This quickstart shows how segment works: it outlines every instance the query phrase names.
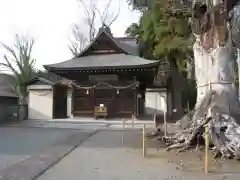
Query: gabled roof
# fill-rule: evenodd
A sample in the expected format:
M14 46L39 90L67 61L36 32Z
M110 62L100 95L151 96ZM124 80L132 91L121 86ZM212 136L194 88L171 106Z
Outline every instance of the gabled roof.
M44 66L48 71L63 70L79 70L100 69L105 69L112 68L116 69L123 68L141 68L158 66L159 62L160 61L148 60L147 60L138 56L135 56L123 54L110 54L105 55L99 55L85 56L78 58L72 59L59 63Z
M17 97L17 95L13 92L14 82L14 77L10 75L6 74L0 74L0 96L3 97Z
M78 58L84 56L85 56L85 54L92 46L92 45L96 43L101 36L106 36L120 52L123 53L131 55L138 55L138 53L136 53L136 47L133 47L129 44L125 42L125 43L120 40L122 39L114 38L110 33L107 28L103 28L105 27L101 28L100 28L98 33L94 40L80 53L76 56L73 58Z
M109 27L104 27L99 29L99 31L95 39L79 54L76 57L69 60L54 64L44 65L44 68L50 72L62 71L81 70L88 70L107 69L111 68L111 69L134 68L143 68L154 67L158 66L158 61L149 60L139 57L139 53L138 44L136 39L131 37L114 38L111 33ZM89 50L94 46L92 45L96 45L101 42L102 42L102 39L105 43L105 40L110 42L113 48L117 50L117 53L111 54L88 54Z

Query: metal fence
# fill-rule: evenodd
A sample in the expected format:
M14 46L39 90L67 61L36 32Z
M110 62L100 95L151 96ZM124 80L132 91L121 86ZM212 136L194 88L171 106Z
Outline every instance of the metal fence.
M0 104L0 124L3 124L12 122L17 121L21 121L27 119L28 115L28 106L26 105L14 105Z

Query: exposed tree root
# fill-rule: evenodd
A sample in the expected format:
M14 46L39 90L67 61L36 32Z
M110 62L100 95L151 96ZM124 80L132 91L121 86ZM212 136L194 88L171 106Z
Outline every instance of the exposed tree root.
M238 105L234 102L228 100L229 96L227 92L217 93L212 91L208 93L198 109L194 110L191 115L186 116L177 123L184 128L182 132L174 134L173 136L168 137L164 137L158 138L164 141L167 147L166 150L168 151L176 149L177 153L182 152L187 150L194 145L199 146L199 140L204 138L204 127L206 124L209 128L209 132L210 142L213 150L213 154L214 158L220 157L223 159L227 159L235 157L240 158L240 127L235 118L240 117L235 114L240 114L240 108L238 111ZM188 122L186 124L186 117L189 117ZM183 121L184 125L180 122ZM228 108L234 106L234 108Z

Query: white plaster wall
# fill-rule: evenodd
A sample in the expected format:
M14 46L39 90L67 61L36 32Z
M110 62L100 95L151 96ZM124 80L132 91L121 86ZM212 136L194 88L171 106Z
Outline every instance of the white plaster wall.
M68 90L68 94L67 105L67 116L70 117L72 116L72 90Z
M53 94L52 89L32 89L32 90L28 88L29 90L29 94L28 113L28 118L31 119L52 119L53 109Z
M165 98L166 100L166 92L151 92L146 91L145 96L145 113L148 114L155 114L153 113L159 114L163 114L164 110L167 111L167 104Z

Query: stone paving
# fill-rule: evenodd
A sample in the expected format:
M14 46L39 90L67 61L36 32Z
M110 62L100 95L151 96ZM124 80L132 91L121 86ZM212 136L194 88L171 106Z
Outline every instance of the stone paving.
M82 130L72 130L41 128L25 128L1 127L0 130L0 180L31 180L35 178L44 171L58 161L63 157L69 153L80 144L96 131Z
M121 131L113 131L110 130L106 131L99 131L86 141L83 142L79 147L53 167L40 176L37 180L236 180L240 179L240 174L231 174L217 173L212 175L206 176L201 172L188 172L177 170L177 165L169 163L167 159L163 160L152 158L143 158L141 155L141 141L139 131L124 131L124 145L121 144ZM148 144L149 150L155 145ZM154 149L155 153L156 149Z

